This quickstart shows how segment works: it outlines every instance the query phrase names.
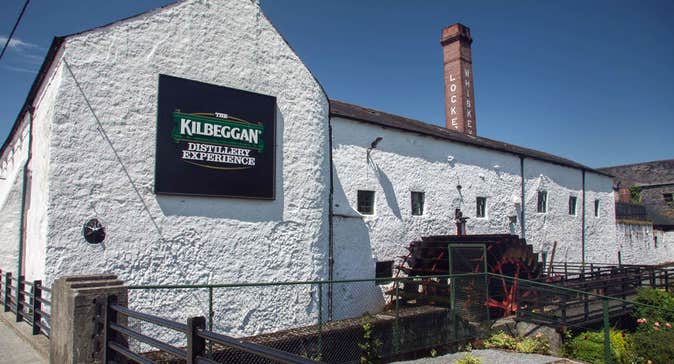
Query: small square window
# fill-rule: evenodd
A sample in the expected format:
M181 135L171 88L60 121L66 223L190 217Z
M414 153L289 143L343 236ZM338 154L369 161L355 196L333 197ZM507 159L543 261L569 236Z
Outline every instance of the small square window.
M486 197L477 197L476 200L476 217L481 218L487 217L486 216L486 212L487 207L486 202Z
M411 192L411 201L412 215L423 215L424 209L424 203L425 193L423 192Z
M373 215L374 213L375 192L373 191L358 190L357 195L357 206L358 212L364 215Z
M378 278L392 278L393 274L393 261L377 261L376 264L376 268L375 277Z
M568 207L568 211L569 215L576 215L576 211L577 197L573 196L570 196L569 199Z
M547 191L538 191L537 208L537 212L540 213L546 213L547 211Z
M665 193L664 192L663 197L664 200L667 205L672 206L674 203L674 198L673 193Z
M594 215L595 217L599 217L600 200L599 199L595 199L594 202Z

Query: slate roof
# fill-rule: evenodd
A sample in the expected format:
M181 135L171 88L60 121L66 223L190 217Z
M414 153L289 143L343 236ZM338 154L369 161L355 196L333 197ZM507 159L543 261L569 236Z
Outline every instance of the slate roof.
M614 176L616 180L627 186L635 184L642 185L652 185L674 183L674 158L667 160L663 160L640 163L600 168L598 170L605 172Z
M611 177L610 173L597 170L564 158L543 152L483 137L469 135L453 131L446 128L413 119L336 100L330 99L330 116L337 116L390 128L431 136L441 139L507 153L528 158L536 159L555 164L585 170Z

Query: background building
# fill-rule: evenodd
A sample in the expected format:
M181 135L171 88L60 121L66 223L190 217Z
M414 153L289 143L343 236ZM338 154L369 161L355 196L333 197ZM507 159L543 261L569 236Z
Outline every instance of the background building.
M674 203L671 198L674 193L674 160L663 160L603 168L599 169L614 176L615 200L616 198L617 239L621 246L625 263L655 264L674 263Z

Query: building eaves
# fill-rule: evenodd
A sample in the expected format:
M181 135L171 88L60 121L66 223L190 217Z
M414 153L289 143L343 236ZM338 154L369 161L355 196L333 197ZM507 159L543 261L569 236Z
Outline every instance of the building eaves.
M0 156L3 156L9 146L14 138L15 135L19 130L22 121L30 110L35 100L38 96L39 92L52 64L58 53L62 44L66 37L55 37L50 46L43 62L32 84L27 97L16 118L11 129L0 150Z
M555 164L587 171L611 177L613 176L606 172L596 170L573 161L543 152L487 138L458 133L445 128L420 121L336 100L330 99L330 106L331 116L337 116L381 126L434 137L441 139L507 153L527 158L535 159Z

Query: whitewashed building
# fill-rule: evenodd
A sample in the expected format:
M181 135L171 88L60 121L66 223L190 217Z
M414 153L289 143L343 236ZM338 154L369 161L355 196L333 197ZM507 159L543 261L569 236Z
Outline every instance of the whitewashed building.
M114 273L130 284L261 282L374 277L376 262L395 260L412 240L425 235L454 234L454 210L459 207L468 218L467 233L510 233L522 235L539 251L548 251L557 240L556 261L618 262L611 176L556 156L476 136L468 28L456 25L443 30L448 129L329 99L319 83L262 12L258 3L250 0L185 1L85 32L55 39L0 155L0 268L50 283L58 276L87 273ZM233 109L170 109L175 118L182 111L184 140L174 134L171 145L157 127L173 121L160 117L162 95L191 98L190 92L160 87L160 77L170 77L201 87L276 98L269 124L252 124ZM293 295L286 291L262 301L248 300L236 310L254 313L247 324L228 329L248 333L311 322L315 308L311 295ZM174 178L196 183L202 177L180 172L188 163L221 175L221 185L234 190L214 195L207 190L219 183L207 184L203 193L169 188L159 192L158 174L159 143L187 148L169 157ZM237 143L215 149L203 149L214 137L234 138L234 125L264 126L264 151L249 146L258 139L236 132ZM132 300L135 307L173 313L163 304L189 295L154 292ZM259 171L271 189L263 196L245 195L246 183L233 185L263 163L269 164ZM278 315L274 305L288 301L284 322L267 319ZM96 235L100 226L106 231L101 243L89 243L82 234ZM374 297L362 310L379 308L384 299ZM218 126L200 130L195 119ZM196 305L183 315L202 312L203 306Z

